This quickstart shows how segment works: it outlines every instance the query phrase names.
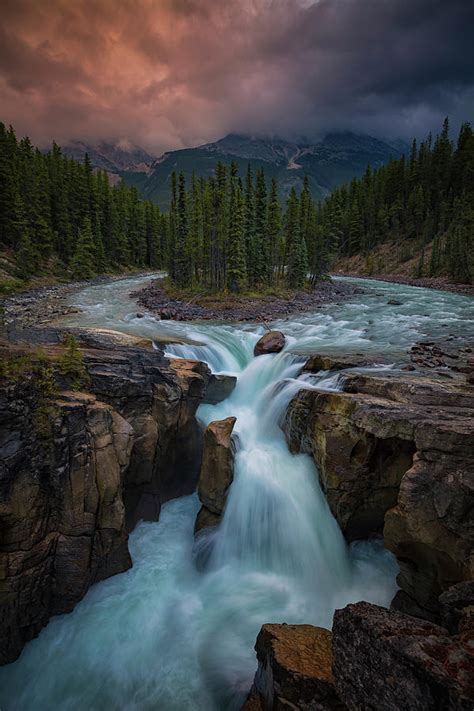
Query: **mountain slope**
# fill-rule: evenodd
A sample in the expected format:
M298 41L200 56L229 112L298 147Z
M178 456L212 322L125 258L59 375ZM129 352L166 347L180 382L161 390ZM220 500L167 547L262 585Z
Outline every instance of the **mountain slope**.
M363 174L368 164L376 167L385 163L392 157L398 157L403 151L403 145L399 142L391 144L372 137L347 133L330 133L317 144L304 141L295 142L278 139L253 137L240 134L230 134L219 141L192 148L168 152L162 155L153 165L148 174L138 171L122 171L121 175L127 183L135 185L145 197L154 201L164 207L168 207L170 196L170 181L173 171L182 172L188 177L194 174L205 177L212 174L218 161L228 163L235 161L243 178L249 163L254 171L260 167L264 167L267 178L277 177L282 199L286 196L292 187L301 188L305 174L309 177L311 192L316 199L322 198L340 184Z
M132 145L128 146L124 145L102 142L95 144L90 144L80 141L74 141L63 147L62 152L67 156L76 160L83 161L85 153L88 153L90 159L93 167L102 169L109 173L116 174L127 171L147 173L154 162L157 158L139 147Z

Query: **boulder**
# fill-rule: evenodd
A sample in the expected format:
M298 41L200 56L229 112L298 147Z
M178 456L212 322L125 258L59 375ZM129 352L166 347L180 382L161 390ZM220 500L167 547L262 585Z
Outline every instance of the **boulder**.
M434 624L363 602L336 611L334 617L332 645L335 686L338 696L348 709L383 709L387 711L398 711L402 709L419 709L425 711L442 709L465 710L474 708L474 661L472 635L449 636L447 630Z
M198 484L198 493L202 506L196 521L196 531L207 525L216 525L219 521L225 506L228 490L233 480L234 472L234 453L235 449L232 437L232 432L236 421L236 417L229 417L223 420L211 422L205 430L202 461Z
M269 331L260 338L255 345L254 350L254 356L257 356L265 354L276 353L282 351L285 345L286 339L283 333L279 331Z
M208 404L217 404L228 398L235 388L237 381L236 376L221 374L211 374L202 402Z
M257 655L258 667L252 689L246 703L245 709L322 709L341 709L342 705L336 696L334 678L332 670L331 632L325 629L308 625L264 624L258 636L255 647Z
M454 584L471 579L474 573L474 544L472 530L472 513L474 490L474 390L458 381L441 382L433 377L387 374L343 375L343 392L300 390L288 407L284 428L291 450L311 452L317 465L320 482L332 511L349 541L383 532L385 544L397 557L400 567L398 582L405 594L404 610L409 597L414 602L414 613L439 618L439 594Z

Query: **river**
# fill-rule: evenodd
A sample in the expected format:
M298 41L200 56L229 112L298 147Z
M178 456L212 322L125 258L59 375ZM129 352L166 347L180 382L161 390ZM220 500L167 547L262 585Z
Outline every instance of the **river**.
M138 318L136 305L127 295L151 277L141 277L85 288L70 298L82 311L64 321L70 325L109 328L142 336L187 339L192 344L166 346L169 356L198 358L207 362L213 371L237 374L237 385L231 396L219 405L201 405L197 413L201 424L232 415L237 417L235 430L238 440L234 479L221 525L194 542L193 527L199 503L195 494L164 504L159 522L139 524L129 538L134 568L94 586L71 614L53 618L39 636L27 645L18 661L0 669L0 708L4 711L97 711L102 710L219 711L239 709L257 668L253 646L261 625L266 622L310 623L330 627L334 610L360 598L387 606L396 591L396 561L377 541L346 544L320 490L313 461L308 455L290 455L279 423L292 396L300 387L338 387L331 375L300 377L303 353L331 351L377 354L387 363L398 359L411 344L422 338L473 333L474 299L456 294L373 281L351 280L367 289L348 303L327 305L310 314L301 314L272 324L286 333L287 345L282 353L253 358L253 346L264 330L260 325L158 322L150 313Z

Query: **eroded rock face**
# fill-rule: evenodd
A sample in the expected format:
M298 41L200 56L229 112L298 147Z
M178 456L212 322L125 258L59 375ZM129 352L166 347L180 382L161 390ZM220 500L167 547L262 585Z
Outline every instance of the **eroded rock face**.
M439 709L472 709L474 700L474 649L472 634L449 636L447 630L434 624L363 602L337 610L334 617L332 650L334 659L333 669L338 696L348 709L383 709L387 711L397 711L404 709L434 710Z
M210 378L210 372L206 365L197 361L164 358L161 351L148 346L110 345L103 335L101 341L94 340L96 347L84 350L84 361L91 380L91 390L102 400L112 405L132 426L136 434L124 485L123 495L127 513L127 525L130 531L138 520L158 520L161 503L177 496L189 494L196 488L202 449L202 435L195 417L196 410L202 400Z
M277 353L283 350L285 345L286 339L283 333L279 331L269 331L260 338L255 345L254 350L254 356L272 353Z
M233 480L234 472L234 456L235 450L232 438L232 432L236 421L236 417L229 417L223 420L211 422L206 429L204 435L204 443L202 461L198 485L198 492L202 507L197 517L195 530L197 531L204 527L215 525L219 523L221 515L224 509L229 488Z
M35 636L52 615L71 611L93 582L127 569L131 564L127 543L127 532L139 518L158 520L161 501L193 491L196 485L201 459L202 435L194 415L206 389L210 374L206 365L195 361L169 361L149 342L142 343L132 338L89 333L82 339L84 364L90 380L88 393L60 392L43 400L31 375L1 382L0 401L0 663L7 663L17 657L26 641ZM58 363L63 350L58 334L51 333L44 348L51 364ZM48 408L39 420L38 413L44 405ZM57 387L64 386L59 373Z
M0 395L0 417L1 429L0 466L0 663L11 662L18 656L25 642L34 637L52 615L70 612L92 583L131 567L121 492L124 473L128 465L133 442L133 428L113 409L92 396L78 393L65 393L55 402L49 432L38 432L37 406L28 379L2 388Z
M325 629L307 625L265 624L258 635L255 648L257 654L258 666L253 687L244 709L260 708L265 709L341 709L342 707L336 695L332 667L331 632Z
M385 545L397 555L401 570L398 581L406 596L415 602L417 615L424 612L435 617L439 612L438 595L453 584L472 578L474 572L472 511L474 500L474 390L465 384L447 383L420 376L344 374L342 392L300 391L289 405L284 428L292 451L306 451L312 454L317 464L321 483L331 509L348 539L363 538L383 530ZM404 610L410 610L405 597Z

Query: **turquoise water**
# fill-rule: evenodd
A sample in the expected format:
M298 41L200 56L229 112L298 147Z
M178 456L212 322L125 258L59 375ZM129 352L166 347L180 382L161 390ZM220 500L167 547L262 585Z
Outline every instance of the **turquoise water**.
M134 568L93 587L72 614L54 618L36 639L29 643L18 661L0 669L0 708L4 711L12 709L78 711L108 709L183 711L189 710L216 711L239 708L252 680L256 665L253 647L260 626L266 622L307 622L330 627L333 611L349 602L364 599L387 606L396 590L394 558L376 542L363 542L347 547L321 492L312 459L305 455L290 455L279 424L290 398L301 387L315 387L316 382L300 376L302 358L294 352L320 350L377 353L396 359L411 344L422 337L466 333L473 326L474 302L470 298L422 289L356 280L369 290L351 303L327 306L311 314L298 315L276 324L289 338L282 354L252 358L253 346L263 331L263 326L157 322L150 314L137 319L137 309L127 293L146 277L83 289L72 298L84 312L69 319L69 323L114 329L145 336L184 336L202 345L169 345L169 355L205 359L215 372L234 372L238 377L237 387L228 399L216 406L202 405L197 412L202 424L231 415L238 417L235 429L238 440L234 480L221 526L194 542L193 527L199 504L196 495L166 503L158 523L140 523L129 539ZM394 298L404 303L390 307L386 302Z

